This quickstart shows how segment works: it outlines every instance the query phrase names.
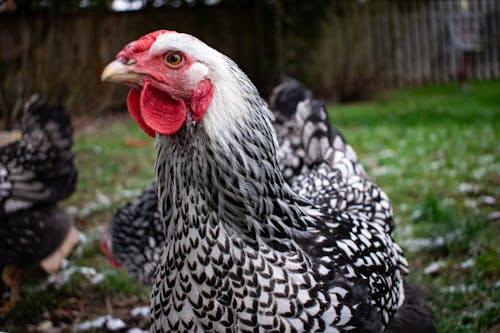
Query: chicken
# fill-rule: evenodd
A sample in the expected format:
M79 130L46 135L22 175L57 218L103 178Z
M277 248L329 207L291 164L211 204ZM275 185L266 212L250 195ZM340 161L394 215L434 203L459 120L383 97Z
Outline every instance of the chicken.
M36 95L27 102L21 126L22 136L20 140L0 148L0 217L10 214L18 210L32 207L39 203L53 203L69 197L75 191L77 173L73 161L73 155L71 151L72 141L72 131L68 114L62 107L48 107L43 99Z
M273 89L269 104L275 116L274 124L279 142L278 161L287 182L300 193L318 205L340 210L354 210L365 213L371 217L377 212L381 224L392 225L392 212L387 196L370 182L354 151L337 129L331 126L324 103L313 99L312 92L297 80L288 79ZM163 227L158 211L155 185L151 184L134 202L118 209L103 237L101 248L113 265L118 267L123 265L132 276L142 282L149 284L153 282L155 269L159 261L164 241ZM316 152L328 151L330 158L326 164L322 159L314 158ZM377 208L372 207L377 203L375 194L381 199ZM321 185L315 186L317 178L321 180ZM363 186L362 181L372 186Z
M56 206L57 201L67 198L75 189L77 172L73 163L72 144L72 132L68 115L62 107L48 107L43 99L34 95L26 105L21 125L22 136L19 141L14 142L0 148L0 240L0 268L3 272L3 282L11 288L11 298L0 308L0 312L6 312L13 308L19 297L19 288L20 268L37 263L51 254L62 244L71 229L72 219L64 210Z
M152 183L132 203L128 203L116 211L110 223L101 240L100 247L114 266L119 267L123 265L128 272L135 278L141 282L147 284L151 284L154 280L154 275L160 259L165 239L163 229L163 225L158 208L158 202L156 192L156 184Z
M327 110L323 102L313 99L312 93L296 80L290 78L274 88L270 100L270 105L275 117L274 125L276 129L279 144L278 161L285 178L295 192L309 199L316 205L325 209L335 209L339 211L349 211L357 214L364 213L372 221L379 223L388 233L392 232L394 225L392 210L389 199L385 193L369 179L354 150L347 142L339 130L331 125Z
M151 300L151 332L258 331L336 332L341 331L381 332L390 325L391 318L397 318L405 330L405 323L421 323L420 327L412 327L414 332L432 332L432 319L411 311L398 315L405 306L405 284L403 278L407 271L407 262L385 226L361 213L324 208L298 194L286 183L277 159L277 138L273 128L271 113L251 82L233 61L192 36L162 29L149 34L127 45L103 71L101 79L128 84L131 88L127 99L128 111L143 130L157 140L156 176L160 215L165 227L165 245L154 282Z
M346 165L342 173L347 177L354 175L366 177L364 169L360 163L355 152L336 128L331 126L326 108L322 102L313 99L313 93L300 82L291 78L287 78L273 89L269 102L269 106L274 115L274 125L278 139L279 145L278 158L280 166L286 180L290 181L290 179L310 170L311 166L317 165L314 158L308 160L308 156L313 156L317 159L324 155L326 149L337 151L337 160L343 160ZM296 108L303 102L300 111ZM303 142L309 138L310 142ZM319 145L315 142L311 139L318 141ZM316 153L313 149L319 149Z

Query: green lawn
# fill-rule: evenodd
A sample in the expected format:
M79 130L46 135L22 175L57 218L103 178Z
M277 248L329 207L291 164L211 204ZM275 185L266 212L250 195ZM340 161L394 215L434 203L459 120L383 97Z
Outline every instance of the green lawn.
M369 174L388 194L392 201L398 225L394 235L404 248L411 265L411 279L420 283L434 308L439 332L480 332L500 322L500 252L499 241L500 217L492 213L500 211L500 81L471 83L467 94L462 94L456 84L401 89L381 95L373 102L339 105L331 105L329 109L333 124L338 126L358 153Z
M398 226L394 236L404 249L412 267L410 279L419 282L435 310L439 332L481 332L500 323L500 265L499 234L500 218L492 213L500 211L500 149L498 137L500 133L500 81L470 83L468 93L464 95L455 84L402 89L380 95L372 102L329 106L332 121L342 132L355 149L370 175L388 194L392 201ZM55 324L88 319L110 312L110 305L115 316L138 304L147 304L148 290L137 284L123 272L110 267L98 248L98 240L101 226L109 220L114 209L134 197L153 179L154 143L125 115L97 117L88 125L77 129L75 148L79 177L77 192L66 203L76 214L77 227L86 233L86 242L78 247L70 259L72 267L93 267L104 274L104 280L94 284L83 274L76 274L62 287L39 288L45 277L27 278L23 291L23 300L13 312L0 320L0 331L22 332L48 318ZM70 313L70 319L61 316L61 310ZM143 140L131 143L130 138Z

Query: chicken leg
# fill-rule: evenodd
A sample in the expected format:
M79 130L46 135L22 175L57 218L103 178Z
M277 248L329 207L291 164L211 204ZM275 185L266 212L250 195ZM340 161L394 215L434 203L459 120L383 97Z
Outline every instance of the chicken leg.
M0 313L6 313L12 310L20 299L19 293L21 276L22 271L13 265L9 265L4 267L2 275L2 279L6 286L10 287L10 295L9 300L4 303L0 308Z

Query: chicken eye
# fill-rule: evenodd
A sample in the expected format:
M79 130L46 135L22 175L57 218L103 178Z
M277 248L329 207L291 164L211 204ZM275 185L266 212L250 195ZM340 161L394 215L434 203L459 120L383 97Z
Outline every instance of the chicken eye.
M178 52L170 52L172 53L168 53L165 57L165 59L168 65L169 65L172 67L178 67L182 64L184 59L182 54Z

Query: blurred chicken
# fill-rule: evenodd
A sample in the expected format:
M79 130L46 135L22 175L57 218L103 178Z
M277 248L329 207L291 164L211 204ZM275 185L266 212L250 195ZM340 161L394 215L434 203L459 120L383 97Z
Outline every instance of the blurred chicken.
M383 190L370 180L352 147L348 143L340 131L332 125L324 102L314 99L311 91L298 81L294 79L287 79L273 89L269 103L274 116L274 125L279 143L278 156L278 162L285 179L297 193L312 201L316 205L325 209L343 211L366 215L371 220L382 226L387 233L391 233L394 227L392 208L388 197Z
M20 268L38 263L56 251L67 237L72 227L72 220L64 210L56 206L57 202L70 196L75 190L77 174L73 161L72 144L72 131L68 114L62 107L48 107L43 99L35 95L26 104L21 126L21 136L19 140L0 147L0 266L4 283L11 288L11 297L0 309L0 313L12 310L19 298L19 290Z
M160 259L163 248L164 239L163 224L160 217L156 192L156 184L152 183L132 202L125 205L117 210L114 215L110 224L104 234L100 244L102 250L107 256L111 264L117 267L123 266L132 276L141 282L147 284L152 284L157 266Z

